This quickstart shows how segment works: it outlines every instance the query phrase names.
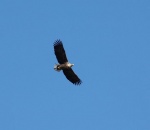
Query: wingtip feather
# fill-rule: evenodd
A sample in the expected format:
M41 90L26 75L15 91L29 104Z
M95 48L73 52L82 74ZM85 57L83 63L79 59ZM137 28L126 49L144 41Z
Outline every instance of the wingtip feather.
M54 46L62 45L62 41L59 39L58 39L54 42Z
M80 80L74 83L73 84L77 85L81 85L82 81Z

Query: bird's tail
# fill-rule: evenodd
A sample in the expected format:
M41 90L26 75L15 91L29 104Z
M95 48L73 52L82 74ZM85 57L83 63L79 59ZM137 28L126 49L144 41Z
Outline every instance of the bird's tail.
M54 70L59 72L60 71L62 70L58 70L58 66L57 68L58 64L55 64L54 66Z

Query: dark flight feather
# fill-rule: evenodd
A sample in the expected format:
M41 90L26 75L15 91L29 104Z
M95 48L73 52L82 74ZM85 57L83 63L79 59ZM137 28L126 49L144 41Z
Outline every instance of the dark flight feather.
M64 63L68 62L65 51L63 46L62 41L58 40L56 40L54 44L54 51L57 59L60 64L64 64Z
M76 85L80 85L82 82L74 72L71 68L67 69L64 69L63 72L67 79L71 82Z

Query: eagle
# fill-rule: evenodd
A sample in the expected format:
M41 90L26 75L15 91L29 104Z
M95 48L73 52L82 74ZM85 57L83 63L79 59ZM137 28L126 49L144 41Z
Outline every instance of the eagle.
M64 49L63 44L61 40L56 40L54 43L54 52L56 56L57 60L59 64L55 64L54 69L54 70L58 71L58 72L62 70L63 72L63 73L67 79L75 85L80 85L82 82L79 78L74 72L71 67L75 65L70 63L69 63Z

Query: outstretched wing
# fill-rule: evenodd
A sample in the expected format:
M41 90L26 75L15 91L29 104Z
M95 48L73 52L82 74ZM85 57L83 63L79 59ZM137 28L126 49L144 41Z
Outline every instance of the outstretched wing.
M67 79L71 82L76 85L80 85L82 82L74 72L71 68L69 69L64 69L63 72Z
M57 59L60 64L62 64L66 62L68 62L65 51L63 46L62 41L58 40L56 40L54 44L54 51Z

